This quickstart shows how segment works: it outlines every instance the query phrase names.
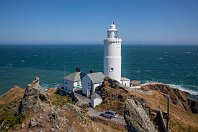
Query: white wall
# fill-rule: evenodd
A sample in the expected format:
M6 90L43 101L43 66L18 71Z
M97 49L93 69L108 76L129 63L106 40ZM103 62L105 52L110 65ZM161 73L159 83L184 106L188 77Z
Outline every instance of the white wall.
M74 87L77 87L79 85L81 88L82 86L81 81L77 81L79 82L74 82Z
M102 103L102 99L98 98L94 99L91 99L91 105L93 108L98 105Z
M116 80L119 81L121 80L121 44L122 40L119 38L106 38L104 41L104 75ZM113 68L113 70L109 70L112 68Z
M104 69L105 74L104 72L105 76L106 76L116 80L119 81L121 80L121 56L114 57L112 56L108 56L104 58L104 67L105 71ZM113 68L113 70L110 69Z
M100 86L102 83L95 83L94 85L93 83L92 94L96 93L95 92L96 87Z
M90 93L92 85L90 78L86 75L85 75L82 80L83 91L83 95L84 94L88 96L90 96Z
M121 80L121 84L125 85L126 86L130 87L130 80Z
M83 94L88 95L86 96L91 96L89 95L95 93L95 91L96 87L97 87L102 84L102 82L100 83L95 83L93 84L90 78L86 75L87 76L84 76L82 80Z
M74 84L74 82L67 80L65 80L65 82L64 89L68 91L72 91Z

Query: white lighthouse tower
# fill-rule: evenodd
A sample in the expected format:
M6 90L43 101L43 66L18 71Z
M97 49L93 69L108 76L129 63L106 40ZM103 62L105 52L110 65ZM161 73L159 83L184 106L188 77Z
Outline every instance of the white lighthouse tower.
M104 75L111 78L116 80L120 82L121 80L121 45L122 39L117 37L118 30L117 32L116 26L113 22L110 26L110 27L107 32L107 38L104 39Z

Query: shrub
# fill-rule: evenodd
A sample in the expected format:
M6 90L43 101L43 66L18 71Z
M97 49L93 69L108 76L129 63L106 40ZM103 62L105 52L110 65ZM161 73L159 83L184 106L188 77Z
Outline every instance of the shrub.
M3 123L3 127L5 130L11 127L14 127L18 124L22 123L22 122L25 117L25 116L20 114L20 115L15 116L13 115L9 115L4 119Z

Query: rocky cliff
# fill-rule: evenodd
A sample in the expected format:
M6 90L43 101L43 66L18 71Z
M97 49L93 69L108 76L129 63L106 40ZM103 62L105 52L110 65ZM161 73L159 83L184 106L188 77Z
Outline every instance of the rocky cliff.
M0 98L0 131L6 131L25 132L29 131L30 132L34 131L43 132L50 132L48 131L55 132L82 132L89 131L93 132L100 131L108 131L117 132L121 130L125 130L125 128L123 127L117 130L110 127L106 124L102 124L96 121L92 121L81 108L73 104L71 98L66 96L62 96L58 95L56 89L48 89L46 90L41 87L39 83L39 78L36 78L32 83L27 86L25 90L17 87L12 89Z
M86 114L86 111L79 107L73 104L72 99L66 96L61 96L57 94L57 90L52 88L45 90L39 85L39 78L36 78L32 83L27 86L25 90L19 87L15 86L7 93L0 97L0 131L18 131L22 132L31 131L80 131L92 131L90 132L99 131L126 131L126 128L112 127L108 126L109 123L95 121L90 119ZM135 131L139 132L152 131L161 131L158 117L155 111L161 111L162 113L166 113L167 95L169 95L171 100L170 107L170 128L172 132L178 132L187 131L198 132L198 114L193 114L197 112L197 101L190 98L188 93L172 88L164 84L160 84L158 83L145 85L138 91L122 87L117 81L106 78L102 85L98 87L96 91L103 99L103 103L95 109L104 110L112 110L117 111L120 115L124 115L128 131ZM148 91L153 94L147 94ZM144 92L137 92L142 90Z
M153 123L148 115L147 111L145 111L145 107L149 108L146 101L142 98L136 97L136 95L135 94L131 94L129 90L123 87L116 81L109 78L105 78L105 80L101 86L96 89L96 92L103 98L103 102L99 107L98 105L97 109L104 110L112 110L118 112L119 114L124 116L128 131L133 132L157 132Z
M155 90L159 91L165 95L169 95L170 99L171 102L176 105L182 108L184 108L184 109L196 114L198 113L198 100L193 100L195 99L190 98L190 94L184 91L182 91L178 89L172 88L169 86L165 84L159 83L152 83L150 84L149 84L142 86L142 89L146 89Z
M198 115L194 114L197 108L196 101L189 98L189 94L185 92L172 88L167 85L159 83L151 83L146 85L142 85L141 89L132 89L123 87L116 81L109 78L105 78L105 80L102 85L97 88L96 91L103 99L103 103L96 109L103 110L112 110L116 111L120 114L124 115L128 130L131 131L164 131L165 120L167 119L167 95L171 96L170 97L170 124L169 128L172 132L189 131L195 132L198 131ZM160 120L163 115L164 122ZM163 114L160 118L159 113Z

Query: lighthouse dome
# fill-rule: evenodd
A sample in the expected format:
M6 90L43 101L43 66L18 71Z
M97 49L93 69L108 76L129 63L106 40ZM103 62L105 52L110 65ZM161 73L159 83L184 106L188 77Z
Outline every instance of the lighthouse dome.
M110 29L116 29L116 24L115 26L114 22L110 25Z

